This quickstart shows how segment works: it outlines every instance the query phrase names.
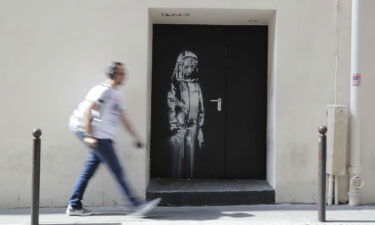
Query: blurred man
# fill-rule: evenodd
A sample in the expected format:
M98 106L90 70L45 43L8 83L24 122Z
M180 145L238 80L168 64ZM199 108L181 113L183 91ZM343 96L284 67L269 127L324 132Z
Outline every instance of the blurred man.
M136 140L137 147L142 148L143 145L140 138L132 127L125 114L122 102L123 94L116 89L122 84L126 76L123 64L119 62L113 62L108 65L107 71L108 79L104 82L93 87L88 93L85 99L72 114L69 125L71 129L90 149L82 171L75 184L66 212L67 215L74 216L87 216L93 213L82 206L82 201L84 193L89 181L92 177L97 169L100 163L106 164L109 169L113 174L125 199L131 203L130 209L139 215L143 215L155 207L160 202L160 198L150 201L144 202L139 200L133 196L128 186L124 177L123 171L113 146L113 142L121 123Z

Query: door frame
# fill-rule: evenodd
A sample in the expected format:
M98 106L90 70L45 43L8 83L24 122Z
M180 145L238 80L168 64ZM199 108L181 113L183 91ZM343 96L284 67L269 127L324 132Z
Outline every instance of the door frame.
M267 182L274 188L276 188L276 153L275 149L276 135L276 110L275 81L276 77L275 70L276 52L275 54L276 44L276 10L236 9L198 9L180 8L176 9L164 8L149 8L148 17L148 64L147 71L148 75L147 80L147 103L148 107L147 114L147 143L150 143L151 137L151 108L152 78L153 24L194 24L217 25L268 25L268 43L267 100L267 145L266 149L267 153L266 167L267 175ZM148 145L145 165L146 177L146 183L148 183L150 176L150 145Z

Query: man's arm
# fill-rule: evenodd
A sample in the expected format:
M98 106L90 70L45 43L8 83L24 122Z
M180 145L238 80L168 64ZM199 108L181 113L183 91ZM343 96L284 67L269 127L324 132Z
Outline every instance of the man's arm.
M98 109L99 106L94 102L93 101L89 101L88 106L84 112L83 117L83 126L87 133L87 137L85 137L84 136L83 141L90 146L96 147L97 145L97 140L92 136L93 134L92 123L92 115L91 111L97 109Z
M127 118L125 111L122 108L121 113L121 119L122 123L124 126L129 132L136 140L136 143L137 147L142 147L143 145L141 141L141 140L140 136L136 133L132 126L130 122Z
M98 106L95 102L91 101L89 101L88 106L84 112L83 117L83 125L86 131L88 136L92 136L93 135L92 124L92 115L91 111L97 109L98 107ZM86 101L88 101L87 99Z

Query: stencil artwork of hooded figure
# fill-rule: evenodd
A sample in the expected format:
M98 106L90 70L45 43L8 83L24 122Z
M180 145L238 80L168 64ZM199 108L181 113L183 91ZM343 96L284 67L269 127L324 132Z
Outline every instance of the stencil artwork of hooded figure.
M183 176L193 178L195 150L202 147L203 139L202 127L204 122L204 110L202 94L198 78L198 59L196 55L189 51L184 51L179 54L171 80L171 86L167 98L169 122L170 128L172 135L169 140L171 146L172 156L172 177L179 178Z

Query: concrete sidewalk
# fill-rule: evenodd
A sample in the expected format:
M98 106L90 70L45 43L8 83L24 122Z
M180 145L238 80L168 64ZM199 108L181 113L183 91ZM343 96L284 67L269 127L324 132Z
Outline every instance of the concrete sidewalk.
M88 208L95 212L95 215L87 217L70 217L65 214L65 208L48 208L39 210L41 213L39 219L40 224L44 224L69 225L76 224L117 225L128 224L159 225L163 224L172 225L178 224L191 225L199 224L216 225L253 224L271 225L276 224L286 224L290 225L299 224L303 225L312 224L318 224L317 217L316 205L300 205L302 204L290 205L283 204L279 205L257 205L235 206L215 206L193 207L160 207L149 213L146 218L137 218L122 212L119 208L101 207ZM375 205L354 207L343 205L341 206L331 206L327 207L327 220L329 225L342 224L375 224ZM15 224L19 225L30 224L30 209L10 209L8 210L0 210L0 224Z

